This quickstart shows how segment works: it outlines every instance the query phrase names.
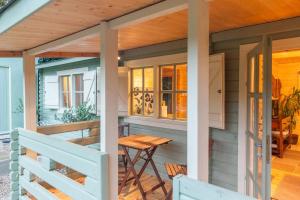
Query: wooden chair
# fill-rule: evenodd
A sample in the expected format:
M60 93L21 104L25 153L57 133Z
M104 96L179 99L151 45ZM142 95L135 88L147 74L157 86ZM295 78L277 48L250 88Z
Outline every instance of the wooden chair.
M180 174L186 175L187 173L187 166L185 165L173 163L165 163L164 165L168 175L171 180L173 180L174 177ZM166 200L171 200L172 198L173 188L172 186L166 197Z
M119 137L124 137L129 136L130 131L129 126L129 124L122 124L118 126L119 130ZM120 156L122 160L125 171L126 174L128 167L128 163L126 159L125 152L121 149L119 149L118 152L118 156ZM127 129L127 135L125 131L125 130Z
M278 155L278 157L282 158L283 156L283 154L286 149L286 148L290 146L289 139L291 135L291 128L290 123L291 125L291 118L289 117L285 117L287 118L279 119L273 119L272 122L272 153Z

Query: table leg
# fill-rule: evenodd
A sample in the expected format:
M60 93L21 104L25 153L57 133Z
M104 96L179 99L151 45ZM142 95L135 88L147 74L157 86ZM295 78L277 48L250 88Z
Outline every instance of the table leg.
M158 171L152 158L154 153L154 152L150 152L150 154L148 150L145 151L148 157L149 157L149 161L152 166L153 169L159 182L159 186L160 184L165 195L167 195L167 191L165 187L164 183L160 176ZM155 151L155 149L153 150Z
M134 159L134 162L132 161L126 148L124 146L123 148L125 152L126 158L127 156L128 162L130 167L127 173L125 178L122 183L119 192L120 194L120 192L124 186L130 173L131 172L132 172L139 189L142 195L142 199L145 200L146 200L146 193L144 191L140 181L138 175L135 170L134 166L138 159L138 158L140 155L142 151L140 149L137 153Z
M147 156L147 160L146 158L145 162L139 172L138 175L139 179L141 177L150 161L150 157L151 159L154 154L157 148L158 147L154 147L150 150L150 154L148 155ZM135 185L136 185L136 182L132 183Z

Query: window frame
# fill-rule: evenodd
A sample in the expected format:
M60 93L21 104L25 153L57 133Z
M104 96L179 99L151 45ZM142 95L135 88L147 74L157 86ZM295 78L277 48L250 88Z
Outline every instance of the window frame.
M177 73L176 69L178 65L186 65L186 70L188 69L187 62L178 62L180 63L175 63L159 65L158 67L159 71L159 75L158 76L159 82L158 87L159 87L158 91L159 101L158 114L159 118L164 119L176 120L183 121L187 121L187 117L184 119L177 118L176 116L177 110L176 112L177 102L177 97L176 99L177 94L188 94L188 87L187 90L177 90L176 84L177 82ZM165 67L169 67L167 66L172 66L173 68L173 75L174 77L172 81L172 90L165 90L167 91L162 90L162 68ZM164 94L172 94L172 108L173 114L172 118L164 117L162 117L161 109L162 101L162 95Z
M150 117L154 117L155 115L155 83L154 85L155 79L155 66L152 66L148 65L146 66L130 68L130 115L135 116ZM142 95L142 114L137 114L133 112L133 93L137 91L134 91L133 83L134 85L133 78L133 71L135 70L142 70L142 90L137 93L143 94ZM153 87L151 91L148 91L148 93L152 93L154 102L153 105L153 114L151 115L145 115L145 103L144 99L145 91L144 85L145 86L144 82L145 80L145 75L144 71L148 68L149 69L150 67L153 71L153 78L152 76L153 82Z
M76 102L77 104L76 99L76 94L82 94L82 103L80 105L84 103L84 73L78 73L74 74L71 74L72 80L72 94L71 92L72 99L71 106L73 106L77 107ZM82 91L80 91L76 90L76 76L81 76L81 79L79 79L83 82L81 82L82 86Z

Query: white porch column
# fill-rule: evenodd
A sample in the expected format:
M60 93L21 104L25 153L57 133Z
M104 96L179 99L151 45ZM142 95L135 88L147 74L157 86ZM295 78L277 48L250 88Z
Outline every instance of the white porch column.
M24 128L29 130L36 131L37 122L36 119L36 85L35 64L35 57L24 52L23 55L23 70L24 82L23 87L24 87L23 91L24 91L23 97L24 101Z
M105 22L101 24L100 41L100 54L101 92L101 110L100 114L101 128L101 151L105 152L109 154L109 195L108 199L118 199L118 133L118 32L109 28L107 23Z
M204 0L189 0L188 23L188 112L187 145L187 154L188 176L195 179L208 182L209 164L209 114L208 116L209 108L209 10L208 3Z

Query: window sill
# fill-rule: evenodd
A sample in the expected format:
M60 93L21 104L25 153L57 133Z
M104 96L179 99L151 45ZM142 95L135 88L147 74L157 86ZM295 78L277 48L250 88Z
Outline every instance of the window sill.
M125 122L135 124L147 126L149 126L163 128L176 130L187 131L187 122L185 121L174 120L166 119L161 119L149 117L137 116L130 116L125 119Z

